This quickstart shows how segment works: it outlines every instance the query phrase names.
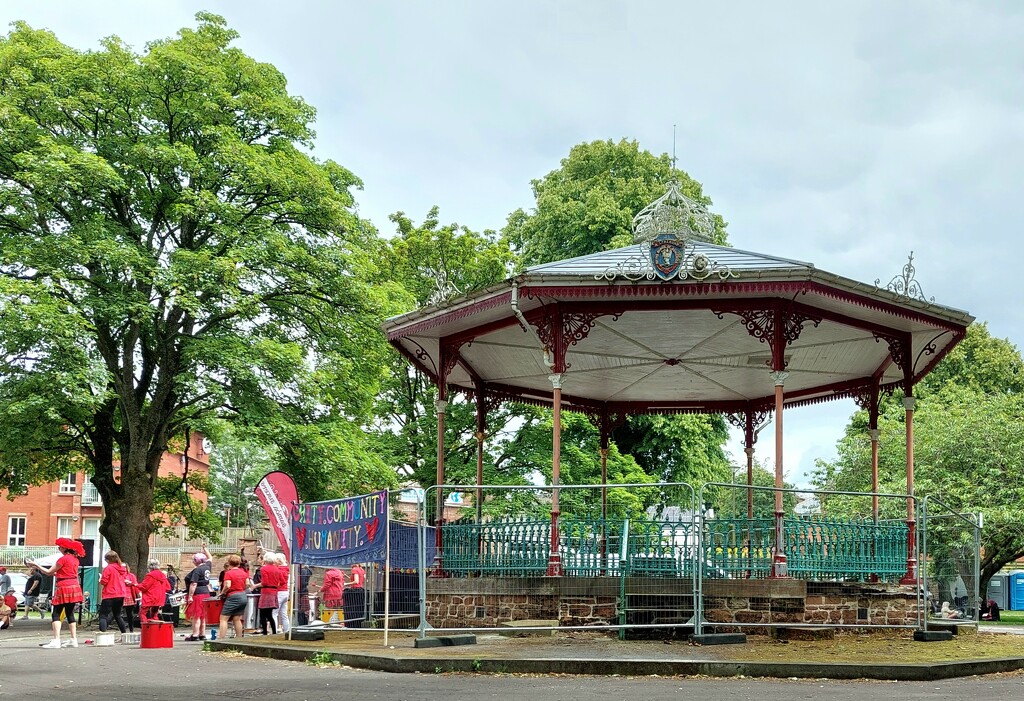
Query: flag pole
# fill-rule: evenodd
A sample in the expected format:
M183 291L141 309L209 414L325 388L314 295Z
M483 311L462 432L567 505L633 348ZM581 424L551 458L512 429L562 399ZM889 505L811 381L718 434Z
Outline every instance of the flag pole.
M293 549L292 530L293 526L290 522L287 534L287 541L286 546L288 551L290 576L289 581L289 597L285 606L294 611L298 611L296 598L298 570ZM290 612L286 609L286 616L289 621L289 626L286 639L291 642L293 627ZM292 502L292 510L297 502ZM295 624L298 620L296 615Z
M391 555L390 506L389 501L390 491L386 490L385 502L386 506L385 524L386 528L386 547L384 581L384 646L388 647L389 637L390 589Z

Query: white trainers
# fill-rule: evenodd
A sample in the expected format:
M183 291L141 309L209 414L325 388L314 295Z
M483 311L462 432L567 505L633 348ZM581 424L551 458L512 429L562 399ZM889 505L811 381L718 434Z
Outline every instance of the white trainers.
M59 640L55 639L39 646L45 649L60 649L62 646Z
M78 641L75 639L70 639L65 641L61 645L61 647L78 648Z

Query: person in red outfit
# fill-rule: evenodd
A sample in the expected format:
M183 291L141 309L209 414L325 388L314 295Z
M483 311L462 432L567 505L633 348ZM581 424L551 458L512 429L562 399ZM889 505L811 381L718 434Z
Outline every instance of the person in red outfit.
M55 543L63 555L49 568L36 564L39 570L45 574L54 576L54 590L52 598L52 612L51 616L53 635L53 640L40 646L49 649L59 649L62 645L60 640L61 616L67 619L70 638L63 646L78 648L77 627L74 612L76 605L84 602L84 594L78 577L79 559L85 555L84 546L77 541L66 538L58 538Z
M219 636L222 640L226 639L229 621L233 624L236 638L241 639L243 635L243 621L248 601L247 590L253 586L252 582L247 571L240 568L241 560L240 556L232 554L227 558L227 568L224 575L220 596L224 601L219 623Z
M134 620L139 612L138 607L138 603L140 595L138 580L128 564L124 562L124 567L126 571L125 585L126 585L123 609L127 625L129 632L134 632Z
M190 641L198 641L205 640L206 612L206 600L210 597L211 556L205 542L202 551L194 554L192 559L195 567L186 577L185 581L187 593L186 608L186 616L191 620L192 634L184 639Z
M345 581L346 589L344 605L345 621L345 627L361 627L366 617L366 599L364 587L365 579L365 569L358 563L351 567L351 578Z
M9 588L0 601L0 630L10 628L16 618L17 608L17 601L14 588Z
M342 571L338 569L328 569L325 574L321 594L325 608L332 609L341 609L343 606L344 575Z
M260 597L258 602L260 626L263 635L267 635L268 621L272 635L277 633L275 615L278 603L278 593L283 585L281 573L276 564L276 557L274 553L270 552L263 555L263 563L260 569L260 581L253 587L259 590Z
M139 589L142 594L140 617L141 622L152 620L159 620L159 609L164 606L167 593L170 589L170 585L159 561L151 558L148 562L149 571L139 584Z
M99 611L99 631L106 632L112 619L122 634L127 630L122 615L122 611L126 590L126 578L128 573L117 552L112 550L107 552L104 559L107 563L100 577L101 593L101 601Z

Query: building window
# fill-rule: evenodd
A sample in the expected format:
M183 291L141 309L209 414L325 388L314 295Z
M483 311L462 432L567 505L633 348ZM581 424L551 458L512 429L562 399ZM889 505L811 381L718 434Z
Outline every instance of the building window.
M67 538L72 538L73 520L71 517L58 517L58 537Z
M26 517L22 516L9 516L8 541L8 546L24 546L26 542Z
M64 494L74 494L76 491L76 473L70 473L60 481L59 493Z

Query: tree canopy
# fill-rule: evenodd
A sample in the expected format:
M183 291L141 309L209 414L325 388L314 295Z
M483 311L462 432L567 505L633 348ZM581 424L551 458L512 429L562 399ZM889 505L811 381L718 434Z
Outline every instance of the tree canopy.
M703 194L702 186L683 171L673 168L668 154L656 156L640 148L638 142L622 139L582 143L572 148L559 167L540 179L532 181L535 209L530 213L520 209L510 214L504 232L520 254L522 264L533 265L633 244L631 228L633 217L645 206L664 194L666 184L674 177L678 180L683 193L703 204L710 205L712 201ZM715 215L714 243L724 244L726 240L725 223L721 216Z
M0 483L13 493L86 465L107 509L100 533L133 565L145 560L159 459L171 438L217 414L264 429L298 470L308 465L303 454L332 440L331 453L363 450L366 438L356 425L367 421L389 353L376 326L400 292L388 284L373 284L375 232L355 215L352 191L361 183L338 163L312 158L314 109L288 92L283 74L232 46L236 35L219 16L199 13L196 26L149 44L141 54L112 37L97 51L82 52L64 45L51 33L19 23L0 42L0 420Z

